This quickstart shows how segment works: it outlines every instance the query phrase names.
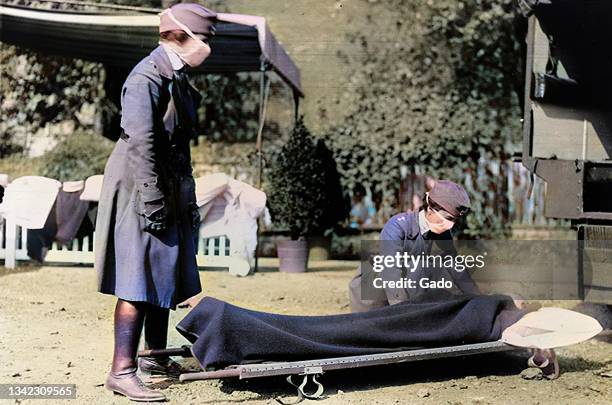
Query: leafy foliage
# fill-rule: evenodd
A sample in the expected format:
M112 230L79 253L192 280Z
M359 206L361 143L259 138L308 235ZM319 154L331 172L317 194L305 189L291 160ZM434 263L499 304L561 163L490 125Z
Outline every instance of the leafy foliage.
M331 153L326 147L322 140L316 141L300 118L287 141L270 165L266 190L269 197L268 203L273 220L289 229L292 239L320 234L334 226L348 215L348 204L342 193L338 174Z
M47 55L0 43L0 63L3 67L0 83L0 158L19 152L27 152L29 137L48 124L57 124L63 121L73 121L77 130L101 133L106 128L100 119L105 119L110 104L104 89L104 82L109 74L102 64L75 59ZM250 74L229 74L225 75L201 75L193 78L197 87L204 90L203 104L199 111L202 124L200 130L212 140L252 141L257 132L259 81ZM102 3L161 8L160 0L97 0ZM96 10L92 6L58 3L36 3L34 7L60 9ZM210 0L205 4L218 11L227 12L227 7L221 0ZM8 4L23 4L23 0L9 0ZM272 130L276 128L275 123L269 123L268 128ZM84 107L89 114L80 114ZM111 138L117 134L103 134Z
M372 20L380 20L375 35L366 32L351 39L361 47L361 53L346 58L356 69L351 77L350 92L344 95L352 100L353 110L348 113L343 124L331 129L326 136L336 156L345 186L352 188L358 183L389 197L397 197L402 171L419 169L439 178L447 178L464 183L467 177L474 180L468 186L475 207L465 232L469 236L494 236L504 233L504 221L496 221L493 214L504 207L491 207L483 198L487 190L496 190L496 195L503 193L502 180L486 173L484 178L477 171L479 158L504 159L520 135L520 108L516 90L520 89L522 60L519 43L515 35L515 17L512 0L493 2L482 0L449 0L421 1L388 0L372 6ZM504 204L503 199L495 199L496 204Z
M113 148L114 143L91 133L77 132L66 138L63 142L58 143L54 149L44 155L42 159L42 171L41 175L61 181L83 180L90 176L98 174L103 174L106 162Z
M198 111L200 128L200 133L206 134L207 139L214 141L239 142L253 142L256 138L258 129L259 109L259 82L257 74L247 73L229 73L221 75L214 75L210 74L193 76L189 79L203 94L202 104ZM279 132L278 124L272 120L267 120L266 127L266 133L274 138ZM280 85L276 82L276 86Z
M0 82L0 91L3 106L0 110L0 137L3 141L0 147L0 157L23 150L27 145L27 136L34 133L48 124L54 124L66 120L74 121L77 128L86 129L93 129L93 120L84 120L80 112L83 106L98 103L103 95L102 82L102 65L74 59L55 57L35 53L0 43L0 63L3 67L3 73Z
M28 159L23 159L23 157L18 154L14 154L0 160L0 173L8 175L10 181L23 176L36 176L41 175L42 169L42 158L40 157Z

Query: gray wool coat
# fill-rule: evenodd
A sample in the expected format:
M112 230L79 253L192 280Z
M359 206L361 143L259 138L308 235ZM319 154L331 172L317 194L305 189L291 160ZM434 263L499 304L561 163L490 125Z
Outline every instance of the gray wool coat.
M186 82L180 87L165 49L159 46L134 67L123 85L121 100L122 111L121 126L124 132L116 144L106 164L96 223L95 262L99 292L114 295L125 300L146 302L160 307L174 309L177 304L200 292L201 288L196 261L195 235L191 225L190 203L195 203L195 183L193 179L189 146L189 138L195 130L195 110L201 99L199 93ZM169 224L167 231L154 234L144 231L145 216L154 213L161 206L148 204L161 199L167 208Z

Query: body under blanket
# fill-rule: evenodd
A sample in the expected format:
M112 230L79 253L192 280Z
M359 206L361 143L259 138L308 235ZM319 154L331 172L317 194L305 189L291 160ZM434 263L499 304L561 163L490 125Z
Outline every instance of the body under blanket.
M499 340L503 330L521 318L527 312L516 308L509 297L501 295L457 297L442 301L412 303L406 302L361 313L320 316L294 316L260 312L238 307L214 298L204 297L177 326L177 330L193 344L191 350L203 369L220 368L230 365L269 361L290 361L371 354L418 348L466 344Z

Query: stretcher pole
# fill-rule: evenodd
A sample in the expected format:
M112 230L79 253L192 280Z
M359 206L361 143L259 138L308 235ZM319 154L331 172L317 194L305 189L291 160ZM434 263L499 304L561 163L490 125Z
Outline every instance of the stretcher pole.
M182 382L187 381L191 381L211 379L216 379L229 378L240 377L241 370L238 368L231 368L229 369L225 369L213 371L208 371L188 373L184 373L179 376L179 380Z
M344 369L366 367L425 360L516 350L521 350L522 348L509 345L501 341L493 341L452 346L406 350L373 354L306 360L287 362L244 364L235 365L216 371L192 372L181 374L181 381L231 377L238 377L242 379L277 376L321 374L328 371Z
M163 357L172 356L191 357L193 356L191 352L190 347L186 345L184 345L178 348L156 349L147 349L138 351L137 356L140 357Z

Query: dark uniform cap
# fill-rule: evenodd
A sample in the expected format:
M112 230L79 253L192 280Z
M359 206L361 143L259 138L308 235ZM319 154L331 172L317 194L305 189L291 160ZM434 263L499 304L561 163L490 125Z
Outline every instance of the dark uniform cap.
M470 208L470 201L466 190L460 185L448 180L438 180L435 184L431 191L429 193L429 198L454 217L458 217L466 214Z
M217 15L215 12L195 3L180 3L173 6L169 9L176 20L188 27L194 34L199 34L214 35L215 28L214 26L217 21ZM172 30L182 30L182 28L173 21L165 12L160 13L160 33Z

